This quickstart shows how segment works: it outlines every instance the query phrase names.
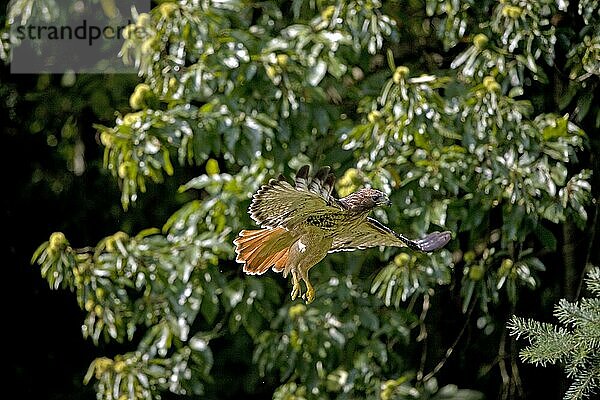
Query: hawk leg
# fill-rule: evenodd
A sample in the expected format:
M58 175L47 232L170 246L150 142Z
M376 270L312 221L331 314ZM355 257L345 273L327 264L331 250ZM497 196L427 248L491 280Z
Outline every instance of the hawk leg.
M293 268L291 272L292 274L292 280L293 286L291 294L291 299L294 300L298 297L301 296L301 286L300 281L296 268Z
M315 290L308 277L308 271L316 264L324 258L331 246L333 238L324 238L320 229L314 228L306 228L307 233L300 237L290 248L284 272L289 271L292 275L292 282L293 286L291 294L292 301L299 297L305 300L307 304L312 302L315 298ZM303 295L302 291L301 280L306 284L306 293Z
M302 296L308 305L309 304L315 299L315 290L311 283L310 282L308 275L308 269L301 271L301 276L303 281L305 282L307 289L306 293Z
M308 277L308 270L299 270L296 268L291 269L292 278L292 282L293 286L291 294L291 299L294 300L299 297L305 300L308 305L315 299L315 290L310 281ZM301 279L305 283L307 288L306 292L302 295Z

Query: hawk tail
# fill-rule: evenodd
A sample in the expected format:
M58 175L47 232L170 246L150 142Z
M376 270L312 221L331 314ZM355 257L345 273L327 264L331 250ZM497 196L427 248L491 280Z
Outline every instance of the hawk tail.
M275 271L279 272L283 270L287 261L290 246L292 245L293 239L287 230L281 227L275 228L268 228L256 230L242 230L234 241L236 254L236 261L244 264L243 271L248 274L263 274L272 266Z

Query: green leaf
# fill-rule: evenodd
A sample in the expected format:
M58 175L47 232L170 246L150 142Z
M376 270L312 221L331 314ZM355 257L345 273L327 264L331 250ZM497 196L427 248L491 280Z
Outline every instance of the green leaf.
M557 118L554 125L550 125L543 129L543 138L546 140L551 140L560 137L567 136L568 132L567 127L568 121L566 117L561 118Z
M214 322L219 310L219 302L217 296L213 294L209 294L204 296L201 305L201 312L202 316L206 319L207 323L211 324Z
M556 251L557 247L557 240L553 233L547 228L543 224L538 224L536 227L535 232L541 242L545 248L551 251Z
M163 149L163 159L165 172L169 175L173 175L174 170L170 159L169 151L165 149L164 151Z
M593 99L593 95L591 91L586 91L578 98L577 103L577 108L576 121L581 122L585 118L589 111L592 104Z
M33 254L30 262L32 263L30 264L35 264L36 261L40 261L40 257L44 251L48 248L49 242L50 241L46 241L39 246L38 247Z
M318 59L315 65L309 70L307 78L308 83L312 86L317 86L325 76L328 67L326 62L320 59Z
M520 229L524 218L525 212L525 208L521 206L515 205L513 206L504 208L504 218L503 231L506 236L505 240L512 241L517 241L520 239L519 236Z
M359 311L359 317L361 324L370 330L374 331L378 330L380 325L379 320L375 314L370 310L362 307Z

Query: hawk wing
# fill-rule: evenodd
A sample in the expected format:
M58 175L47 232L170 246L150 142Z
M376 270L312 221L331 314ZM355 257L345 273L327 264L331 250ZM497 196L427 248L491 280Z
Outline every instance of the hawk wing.
M344 209L331 194L335 179L334 175L329 173L329 167L325 167L319 170L313 179L309 179L309 166L304 166L297 173L294 187L281 176L277 179L272 179L255 193L248 211L252 219L264 228L268 228L280 226L289 227L303 220L308 216L325 212L339 212Z
M328 252L347 251L369 248L370 247L385 246L408 247L414 250L425 252L431 252L440 248L447 244L451 237L450 231L431 233L419 240L413 240L395 232L371 217L367 217L359 226L341 234L335 237L331 248Z

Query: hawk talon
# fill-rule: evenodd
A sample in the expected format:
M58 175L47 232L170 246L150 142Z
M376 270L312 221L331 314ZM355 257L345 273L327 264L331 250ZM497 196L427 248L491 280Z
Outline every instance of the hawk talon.
M314 288L311 286L312 287L308 288L306 292L303 296L303 298L306 302L306 304L309 304L313 302L315 298L316 297Z
M309 304L313 302L316 296L315 290L314 288L308 279L308 277L303 277L303 279L306 285L307 289L307 290L303 297L307 304Z
M291 294L291 299L294 300L299 296L302 296L300 287L299 283L295 284L294 285Z
M291 299L294 300L298 297L300 296L301 298L302 294L300 281L297 277L295 273L292 273L292 278L293 286L291 294Z

